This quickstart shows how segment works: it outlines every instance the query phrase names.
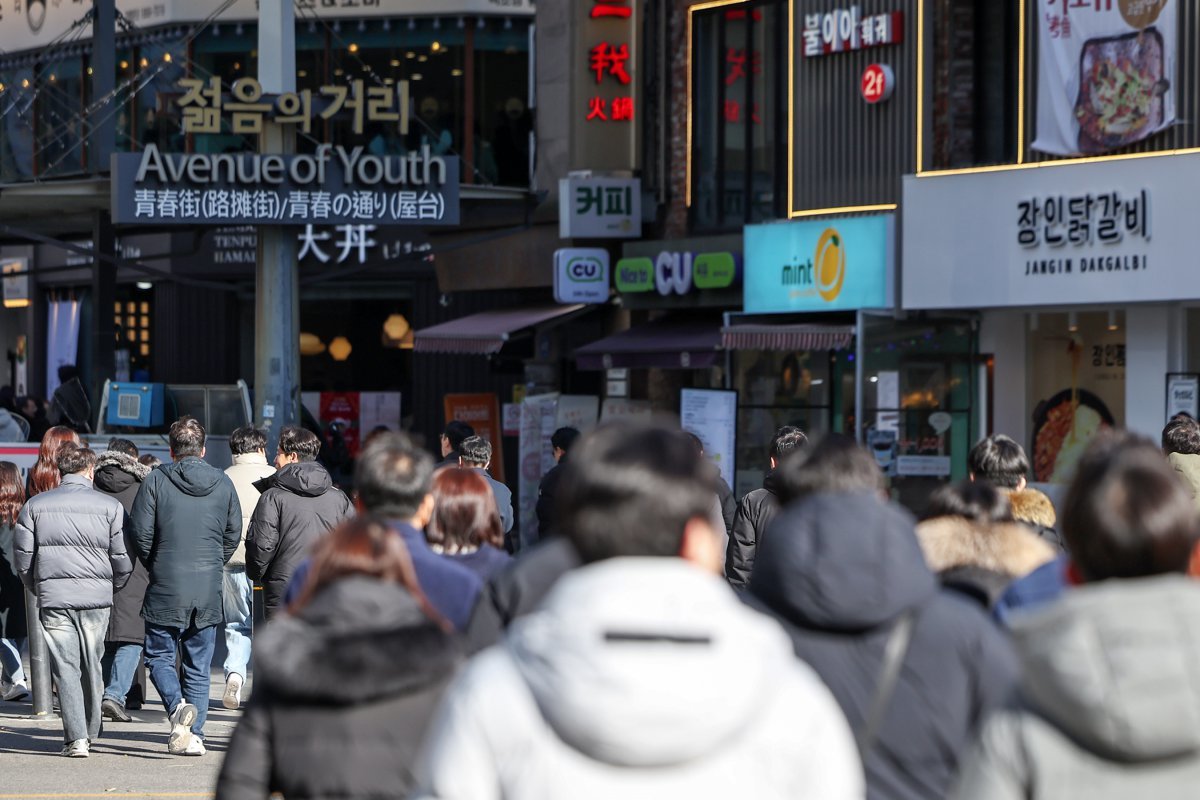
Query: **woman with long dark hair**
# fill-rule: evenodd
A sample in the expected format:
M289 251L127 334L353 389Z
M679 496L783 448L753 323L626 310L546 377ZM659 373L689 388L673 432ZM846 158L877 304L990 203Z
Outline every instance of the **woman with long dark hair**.
M64 426L54 426L49 429L41 440L38 459L30 472L27 487L27 494L29 498L58 487L62 478L57 465L58 452L65 443L80 445L81 441L76 431Z
M14 530L26 496L17 466L12 462L0 461L0 669L0 699L8 701L23 699L29 694L25 679L21 657L28 635L23 585L18 576L14 560Z
M403 540L379 521L365 517L348 521L320 540L315 549L311 569L299 599L256 635L254 691L231 741L218 783L216 796L224 800L259 799L278 792L289 798L403 798L414 788L412 768L428 723L459 659L450 624L436 613L420 589Z
M435 500L434 512L426 529L426 537L432 549L470 569L485 583L511 561L510 556L503 550L503 526L492 489L484 477L476 470L460 467L447 467L436 471L431 489Z

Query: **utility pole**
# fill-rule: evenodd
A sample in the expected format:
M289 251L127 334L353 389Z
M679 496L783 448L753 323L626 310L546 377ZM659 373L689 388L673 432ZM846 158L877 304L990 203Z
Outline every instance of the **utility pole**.
M254 423L267 431L269 459L276 448L281 428L299 420L299 304L295 238L282 226L261 226L259 230L256 276L256 297L254 403ZM265 95L295 91L295 33L293 0L260 0L258 32L258 76ZM260 138L260 153L294 153L295 137L293 129L268 118Z
M114 260L116 253L116 242L110 212L97 211L93 221L93 246L92 293L94 308L92 343L91 376L81 376L91 392L92 409L99 409L105 379L113 377L115 369L115 339L114 310L117 270ZM94 103L112 102L115 85L115 0L93 0L92 97ZM115 148L115 114L104 104L95 108L87 121L91 128L88 138L88 161L92 172L111 172L110 161Z

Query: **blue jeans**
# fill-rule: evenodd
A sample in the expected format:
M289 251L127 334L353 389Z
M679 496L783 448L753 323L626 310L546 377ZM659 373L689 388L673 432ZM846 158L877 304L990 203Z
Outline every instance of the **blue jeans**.
M227 566L223 572L223 584L222 591L227 657L224 663L224 669L226 680L232 674L237 674L245 679L251 652L251 634L253 614L253 587L243 566Z
M41 609L41 619L51 660L52 673L57 687L66 743L81 739L96 740L99 736L101 725L101 705L103 689L101 662L104 650L104 639L109 622L110 608L77 610Z
M196 706L198 713L191 731L197 736L203 737L203 726L207 716L211 683L210 669L215 646L216 625L197 629L194 625L184 629L146 622L145 656L151 679L164 703L169 716L184 699ZM176 649L181 647L183 660L182 687L176 665Z
M21 656L28 640L24 638L11 639L5 638L0 640L0 665L4 677L11 683L25 683L25 678Z
M102 665L106 683L104 691L104 699L110 699L124 706L135 675L142 650L142 645L130 643L110 642L106 644Z

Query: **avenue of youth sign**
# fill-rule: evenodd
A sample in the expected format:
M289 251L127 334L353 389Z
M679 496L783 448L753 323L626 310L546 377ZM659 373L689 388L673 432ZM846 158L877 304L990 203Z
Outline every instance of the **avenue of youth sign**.
M362 147L321 144L314 153L285 155L252 153L188 154L164 153L151 143L140 153L115 153L112 158L112 219L117 224L286 225L372 224L377 225L458 225L460 159L431 154L428 145L404 155L374 155Z

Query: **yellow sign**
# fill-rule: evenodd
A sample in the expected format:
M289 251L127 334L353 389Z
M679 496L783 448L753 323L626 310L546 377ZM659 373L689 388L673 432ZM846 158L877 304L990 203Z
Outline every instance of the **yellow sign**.
M816 246L814 260L817 270L817 288L821 297L827 302L833 302L841 293L845 277L846 261L844 243L841 236L835 228L827 228L822 234Z

